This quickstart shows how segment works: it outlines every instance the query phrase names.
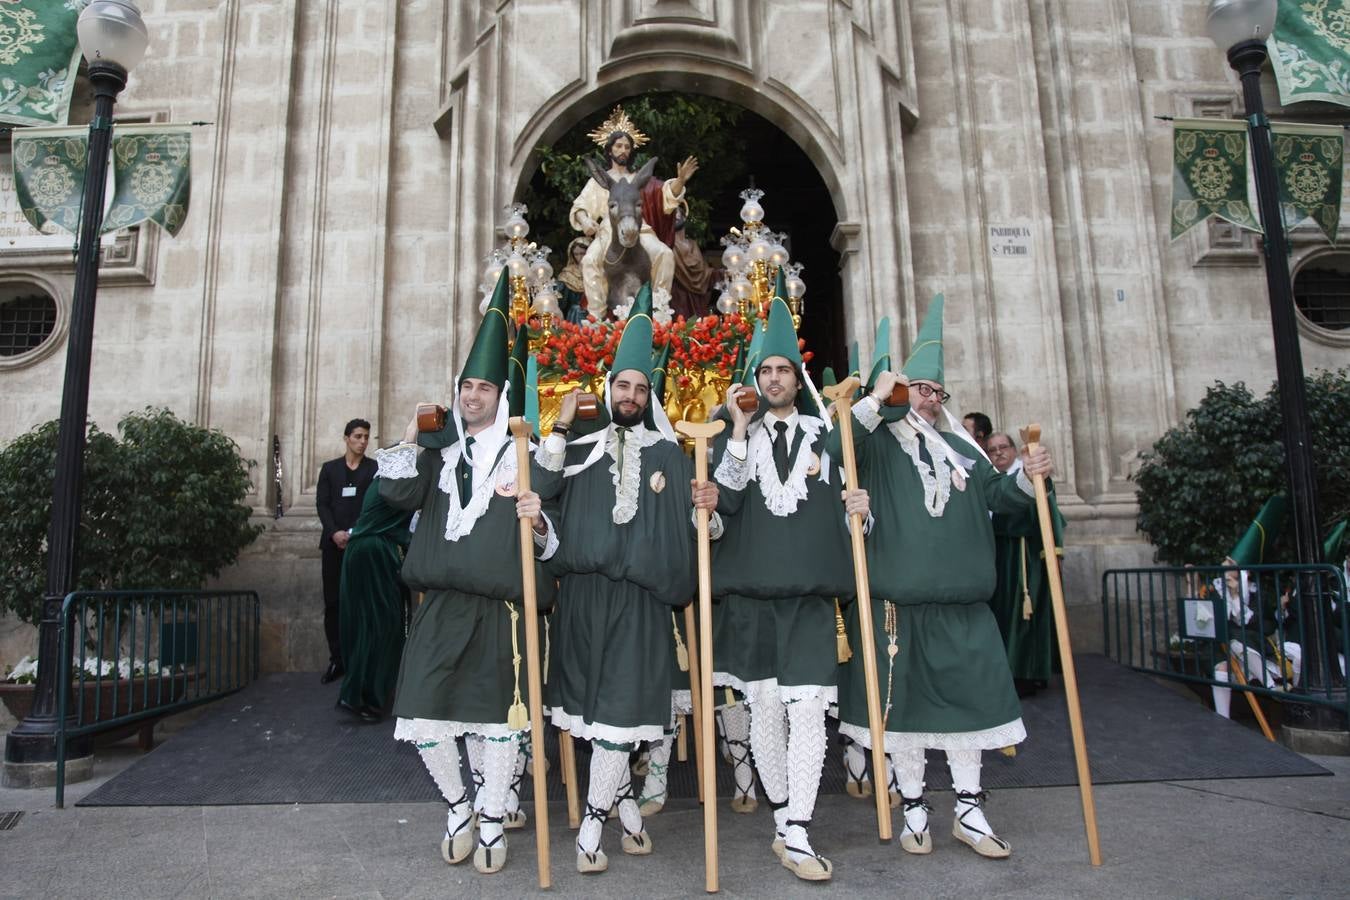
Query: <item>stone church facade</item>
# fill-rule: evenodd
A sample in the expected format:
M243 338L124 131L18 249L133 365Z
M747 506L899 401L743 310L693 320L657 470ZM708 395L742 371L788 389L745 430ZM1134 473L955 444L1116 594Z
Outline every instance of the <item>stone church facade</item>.
M707 94L738 103L770 121L806 152L830 191L847 330L868 352L878 319L890 316L893 346L904 352L932 293L945 292L948 384L955 408L985 410L1003 429L1038 420L1059 462L1058 498L1069 523L1066 569L1085 647L1098 639L1091 620L1103 568L1148 563L1152 551L1135 533L1131 472L1138 456L1219 378L1264 388L1274 377L1266 290L1255 238L1214 223L1169 243L1170 127L1155 116L1233 115L1239 106L1237 81L1204 33L1204 3L1175 0L637 0L142 0L152 46L117 107L128 120L212 122L194 132L193 205L178 239L143 229L106 248L94 348L91 418L108 428L125 412L153 403L230 434L257 465L253 506L270 528L224 580L263 594L266 667L318 669L324 660L314 489L320 462L341 453L341 423L357 414L373 421L376 443L396 441L418 400L446 398L476 324L481 259L500 239L494 227L536 170L535 148L606 111L617 99L654 88ZM72 269L69 247L0 244L0 288L34 284L57 300L58 324L45 348L0 361L0 441L58 415ZM1350 336L1302 323L1307 369L1344 365ZM1305 229L1294 230L1295 268L1332 250ZM282 446L282 518L273 522L272 436ZM9 646L26 639L7 622Z

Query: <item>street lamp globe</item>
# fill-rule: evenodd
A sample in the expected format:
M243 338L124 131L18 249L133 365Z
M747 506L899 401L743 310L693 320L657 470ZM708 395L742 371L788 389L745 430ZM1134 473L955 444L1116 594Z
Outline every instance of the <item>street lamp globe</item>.
M134 0L94 0L80 14L77 24L78 38L83 55L91 63L110 63L128 72L144 57L148 44L148 32Z
M1210 37L1219 48L1226 51L1238 44L1249 41L1266 41L1274 29L1279 0L1211 0L1208 10L1206 28Z

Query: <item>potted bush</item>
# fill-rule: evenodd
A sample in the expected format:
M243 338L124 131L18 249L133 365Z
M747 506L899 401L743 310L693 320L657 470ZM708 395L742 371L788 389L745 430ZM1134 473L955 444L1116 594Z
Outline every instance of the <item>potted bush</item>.
M236 560L239 554L264 528L250 523L250 508L243 502L250 489L249 473L254 463L240 458L237 445L225 433L185 423L166 410L150 408L120 420L117 437L90 425L87 441L76 586L82 590L145 589L196 589ZM46 542L57 446L57 423L53 420L15 439L0 451L0 533L0 610L35 625L40 615L47 568ZM35 676L35 661L27 659L12 667L0 695L14 695L13 687ZM88 648L88 663L100 666L99 655L112 659L111 648ZM157 671L156 662L132 662Z

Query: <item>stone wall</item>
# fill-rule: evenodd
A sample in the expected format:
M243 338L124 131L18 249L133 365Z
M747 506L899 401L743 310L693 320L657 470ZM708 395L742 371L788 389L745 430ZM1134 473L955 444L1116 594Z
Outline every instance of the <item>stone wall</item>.
M1103 568L1147 563L1152 551L1135 536L1129 475L1142 452L1218 377L1263 387L1274 377L1265 289L1256 239L1216 225L1169 242L1170 128L1155 115L1232 114L1237 82L1203 33L1203 4L1133 0L851 0L374 0L362 4L239 0L145 0L152 47L117 108L122 117L214 123L194 131L194 205L176 240L145 229L108 251L100 290L90 414L105 429L126 411L153 403L230 434L259 466L252 503L270 529L221 581L264 595L264 666L313 670L324 662L314 490L319 464L341 452L341 423L358 414L373 421L376 443L396 438L416 401L446 398L475 326L480 260L498 241L495 224L535 169L534 149L635 91L664 88L706 93L742 104L777 125L806 151L831 192L848 330L869 351L877 320L890 316L893 346L906 349L933 292L947 294L947 376L956 410L983 409L1002 430L1038 420L1059 462L1058 497L1070 523L1065 567L1071 603L1093 605ZM64 357L61 349L27 366L0 370L0 441L57 415ZM68 256L0 251L0 276L42 279L67 303L73 275ZM1303 352L1309 369L1342 361L1347 341L1307 328ZM272 523L271 437L281 439L285 517ZM1317 251L1312 237L1295 230L1296 262Z

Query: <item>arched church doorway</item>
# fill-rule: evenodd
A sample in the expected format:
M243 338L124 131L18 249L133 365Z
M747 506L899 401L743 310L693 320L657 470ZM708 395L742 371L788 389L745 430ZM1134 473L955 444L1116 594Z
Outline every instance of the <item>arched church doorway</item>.
M636 95L599 99L587 111L572 110L574 124L550 142L534 148L516 196L529 207L533 237L552 248L555 271L563 267L566 247L576 234L567 223L568 208L588 177L581 158L601 153L586 135L607 117L616 103L622 104L637 126L652 139L636 153L635 169L651 155L659 156L655 176L672 178L676 164L687 156L698 156L700 169L688 184L692 215L687 233L696 241L710 266L721 268L722 237L740 224L741 191L752 186L764 191L765 226L786 235L791 259L804 265L802 276L807 286L800 335L813 355L809 368L817 382L824 367L829 365L842 377L846 370L843 294L838 255L829 241L839 217L825 180L802 148L788 134L759 114L729 101L700 94L669 91L651 91Z

